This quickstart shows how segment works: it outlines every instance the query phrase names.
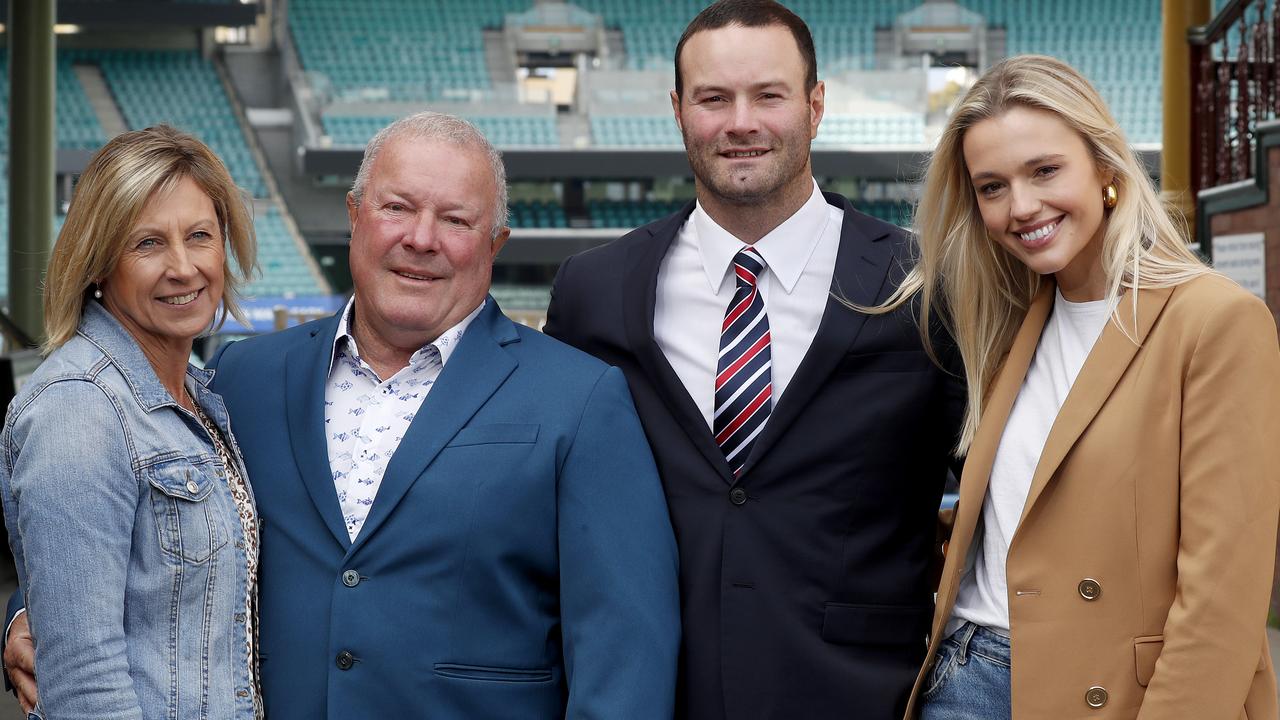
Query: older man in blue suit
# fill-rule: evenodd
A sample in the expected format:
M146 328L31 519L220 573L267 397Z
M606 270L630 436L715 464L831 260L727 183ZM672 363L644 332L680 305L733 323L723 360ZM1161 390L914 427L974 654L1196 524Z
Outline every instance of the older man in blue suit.
M493 259L507 238L505 177L499 155L471 125L449 116L425 112L396 122L371 140L348 202L354 299L338 316L231 345L216 358L215 390L224 396L253 483L261 515L260 678L268 716L277 719L429 717L435 719L670 718L672 711L679 633L675 546L656 469L620 371L505 318L488 293Z

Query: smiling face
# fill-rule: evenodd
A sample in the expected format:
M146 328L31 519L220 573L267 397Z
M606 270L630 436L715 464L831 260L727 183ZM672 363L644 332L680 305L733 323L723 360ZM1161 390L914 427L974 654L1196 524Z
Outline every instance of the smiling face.
M810 144L816 133L824 108L824 84L818 83L810 93L805 91L806 66L792 33L781 24L757 27L731 26L697 32L688 38L679 59L683 83L683 96L670 96L703 204L750 205L775 202L782 198L806 198L811 194Z
M185 360L190 354L193 339L210 326L222 298L224 282L224 241L213 202L197 183L188 177L183 177L170 188L153 194L128 233L124 251L110 274L100 281L103 305L129 331L153 362L172 353Z
M351 226L350 265L356 292L356 338L363 351L374 346L393 349L404 359L462 320L482 302L489 288L493 261L510 232L503 227L495 239L492 234L494 205L497 189L493 171L483 150L431 139L404 137L391 139L376 157L360 204L349 194L347 203Z
M1105 224L1102 188L1111 180L1109 174L1098 168L1084 140L1053 112L1016 106L1001 115L978 122L965 133L962 148L982 218L990 236L1002 244L1007 251L1039 275L1054 274L1065 298L1074 301L1098 300L1105 295L1106 280L1100 260Z

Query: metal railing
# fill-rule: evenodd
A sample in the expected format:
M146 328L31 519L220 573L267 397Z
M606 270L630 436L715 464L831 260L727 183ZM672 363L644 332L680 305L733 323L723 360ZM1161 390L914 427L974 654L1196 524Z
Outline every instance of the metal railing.
M1280 117L1280 5L1276 0L1231 0L1208 25L1192 28L1188 32L1193 107L1191 149L1193 168L1193 192L1252 178L1256 172L1252 165L1255 138L1254 131L1259 123Z

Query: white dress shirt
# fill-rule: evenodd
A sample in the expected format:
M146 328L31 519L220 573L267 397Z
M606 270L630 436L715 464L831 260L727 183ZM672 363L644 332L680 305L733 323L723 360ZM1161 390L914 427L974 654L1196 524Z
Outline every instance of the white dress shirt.
M360 357L356 341L349 331L355 297L344 308L336 333L325 393L325 430L330 469L350 540L355 540L370 510L388 464L413 419L467 328L484 307L483 303L457 324L414 353L407 366L385 381Z
M722 321L736 286L732 265L733 257L747 245L716 224L699 204L679 231L662 262L658 273L654 323L655 339L710 427L714 408L714 388ZM768 266L757 282L765 306L771 334L772 402L776 406L813 341L824 312L831 287L844 211L828 204L815 183L812 195L804 206L754 245Z

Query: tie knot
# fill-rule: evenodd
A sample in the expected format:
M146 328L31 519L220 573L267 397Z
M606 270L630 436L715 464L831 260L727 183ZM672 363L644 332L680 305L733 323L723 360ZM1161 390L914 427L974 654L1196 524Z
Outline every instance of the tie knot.
M766 265L760 253L753 247L747 247L736 254L733 259L738 286L744 285L755 286L760 273L765 269Z

